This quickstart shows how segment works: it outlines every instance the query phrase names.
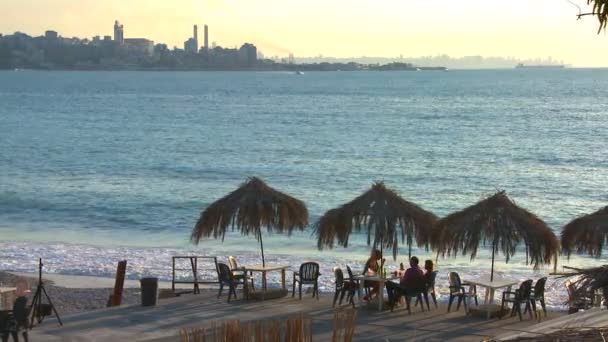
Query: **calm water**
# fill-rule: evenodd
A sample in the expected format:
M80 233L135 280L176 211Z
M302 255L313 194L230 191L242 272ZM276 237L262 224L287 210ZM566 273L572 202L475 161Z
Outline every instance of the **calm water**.
M144 273L168 278L171 254L239 255L242 264L259 262L256 240L234 233L225 242L211 241L192 247L187 238L202 208L237 187L247 176L258 175L272 185L307 202L312 222L329 209L353 198L369 187L374 180L383 180L406 198L441 216L470 204L499 189L505 189L516 202L544 218L556 232L573 217L606 206L608 181L608 103L608 70L505 70L497 71L308 73L300 76L289 73L37 72L0 72L0 269L32 270L38 256L43 256L50 271L72 274L112 275L116 259L129 258L129 276L136 279ZM269 260L297 265L304 259L320 260L324 265L324 286L331 288L331 266L347 263L362 263L369 250L362 238L355 238L352 248L318 252L310 231L289 237L275 235L264 238ZM488 253L483 253L471 264L468 257L439 260L440 270L456 269L468 275L486 274L489 269ZM521 278L538 276L521 262L521 257L505 265L502 258L496 265L500 272ZM570 265L593 264L593 259L575 257ZM429 251L415 250L423 258L433 257Z

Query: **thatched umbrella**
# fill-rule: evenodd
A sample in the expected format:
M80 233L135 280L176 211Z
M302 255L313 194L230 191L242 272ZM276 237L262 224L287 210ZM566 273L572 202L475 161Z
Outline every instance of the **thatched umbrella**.
M373 247L392 248L395 260L399 246L399 241L409 244L409 257L414 239L419 246L428 246L431 230L437 218L434 214L404 199L391 189L386 188L382 182L376 182L369 190L353 200L337 208L327 211L318 221L316 227L316 233L318 237L318 249L326 247L333 248L336 238L339 245L347 248L350 234L353 230L359 232L363 230L367 231L367 244L371 245L373 236Z
M574 250L577 253L586 253L596 257L600 257L605 243L608 243L608 206L590 214L581 216L573 220L562 228L561 239L562 249L569 257Z
M270 187L260 179L256 177L252 177L237 189L208 206L201 214L191 234L191 240L198 244L202 237L221 238L223 242L227 230L230 225L233 230L237 229L244 235L254 235L260 243L262 255L262 264L265 265L262 231L263 226L267 227L268 232L286 232L290 234L294 229L303 230L308 224L308 212L304 202L276 190Z
M564 266L563 267L572 271L563 275L560 278L574 277L578 277L574 282L577 291L592 293L597 290L600 289L608 288L608 265L601 266L588 268L580 268Z
M515 252L518 244L523 241L535 270L542 263L549 264L557 255L559 251L559 241L551 229L538 217L525 209L518 206L510 200L503 190L494 195L458 212L453 213L438 221L433 236L431 244L439 253L456 256L460 251L463 255L470 253L471 259L475 258L480 241L485 245L488 241L492 247L491 281L493 281L495 254L499 250L505 255L507 263Z

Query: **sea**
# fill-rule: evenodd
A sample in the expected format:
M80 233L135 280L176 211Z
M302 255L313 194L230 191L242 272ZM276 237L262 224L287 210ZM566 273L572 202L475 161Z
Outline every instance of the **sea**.
M303 200L309 208L311 227L291 235L267 234L263 236L267 263L291 265L293 271L305 260L321 263L321 291L333 292L333 267L361 268L370 252L364 234L352 234L349 247L318 250L312 226L324 212L351 200L379 181L440 217L470 205L502 189L517 203L541 217L559 235L562 227L576 216L597 210L608 203L608 102L608 69L563 69L462 70L413 72L308 72L302 75L289 72L129 72L0 71L0 270L35 272L42 257L45 273L113 277L118 260L128 259L127 277L131 279L152 276L171 281L172 256L188 255L215 256L223 262L233 254L242 266L261 263L258 241L237 231L228 233L223 241L210 239L195 245L188 239L202 210L253 176L261 177L271 186ZM437 260L439 293L446 300L448 271L458 271L463 279L488 276L491 256L484 247L473 260L468 256L444 257L417 246L412 250L419 258ZM553 270L552 264L537 270L526 264L523 246L507 264L501 254L496 256L496 276L516 280L537 279ZM567 298L562 279L549 278L547 296L550 307L562 307ZM560 258L558 268L601 265L606 259L576 256ZM407 246L403 245L396 260L387 255L389 272L407 259ZM203 262L203 276L215 278L215 270ZM271 273L269 283L278 286L280 275Z

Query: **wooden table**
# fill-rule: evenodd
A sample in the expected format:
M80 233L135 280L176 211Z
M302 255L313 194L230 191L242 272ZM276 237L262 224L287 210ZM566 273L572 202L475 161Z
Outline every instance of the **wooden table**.
M359 300L359 304L362 305L363 301L362 296L365 281L379 282L378 305L378 310L381 311L383 310L384 294L384 288L387 281L393 280L400 279L400 276L396 276L391 273L391 274L386 277L382 277L378 275L356 275L353 277L359 281L358 296Z
M260 272L262 276L262 300L264 300L267 289L267 273L274 271L281 271L281 281L283 290L287 291L286 284L286 271L289 266L287 265L268 265L264 266L260 265L254 265L252 266L246 266L242 268L247 272Z
M13 302L12 298L16 292L16 287L0 287L0 308L6 310L12 310L12 302Z
M512 286L518 284L518 282L513 280L496 278L491 282L489 277L484 278L471 279L463 280L463 283L469 284L469 291L471 295L473 292L473 286L478 286L482 287L486 289L484 298L484 302L485 310L487 313L487 319L489 319L492 310L490 305L494 303L495 290L503 288L507 288L507 291L511 291Z

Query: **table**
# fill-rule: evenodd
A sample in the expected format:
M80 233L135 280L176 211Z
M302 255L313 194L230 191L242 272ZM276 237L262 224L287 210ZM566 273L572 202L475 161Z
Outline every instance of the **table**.
M283 290L287 291L285 279L286 279L286 269L290 267L287 265L265 265L267 266L259 265L254 265L252 266L246 266L242 268L247 272L260 272L262 276L262 299L264 301L267 288L267 278L266 276L268 272L275 271L281 271L281 281Z
M392 273L386 277L381 277L377 274L373 275L355 275L354 278L359 281L358 296L360 306L363 303L362 296L365 281L379 282L378 306L378 310L381 311L383 310L384 294L384 288L387 281L393 280L400 279L400 276L396 276Z
M0 287L0 308L6 310L12 310L12 302L13 302L12 298L16 292L16 287Z
M507 279L495 279L491 282L489 278L477 278L479 279L463 280L463 283L469 284L469 293L472 294L473 286L478 286L486 288L484 299L485 310L487 311L487 315L486 319L490 318L491 309L490 308L490 304L494 303L495 290L503 288L507 288L507 291L511 291L512 286L518 284L518 282L513 280Z

